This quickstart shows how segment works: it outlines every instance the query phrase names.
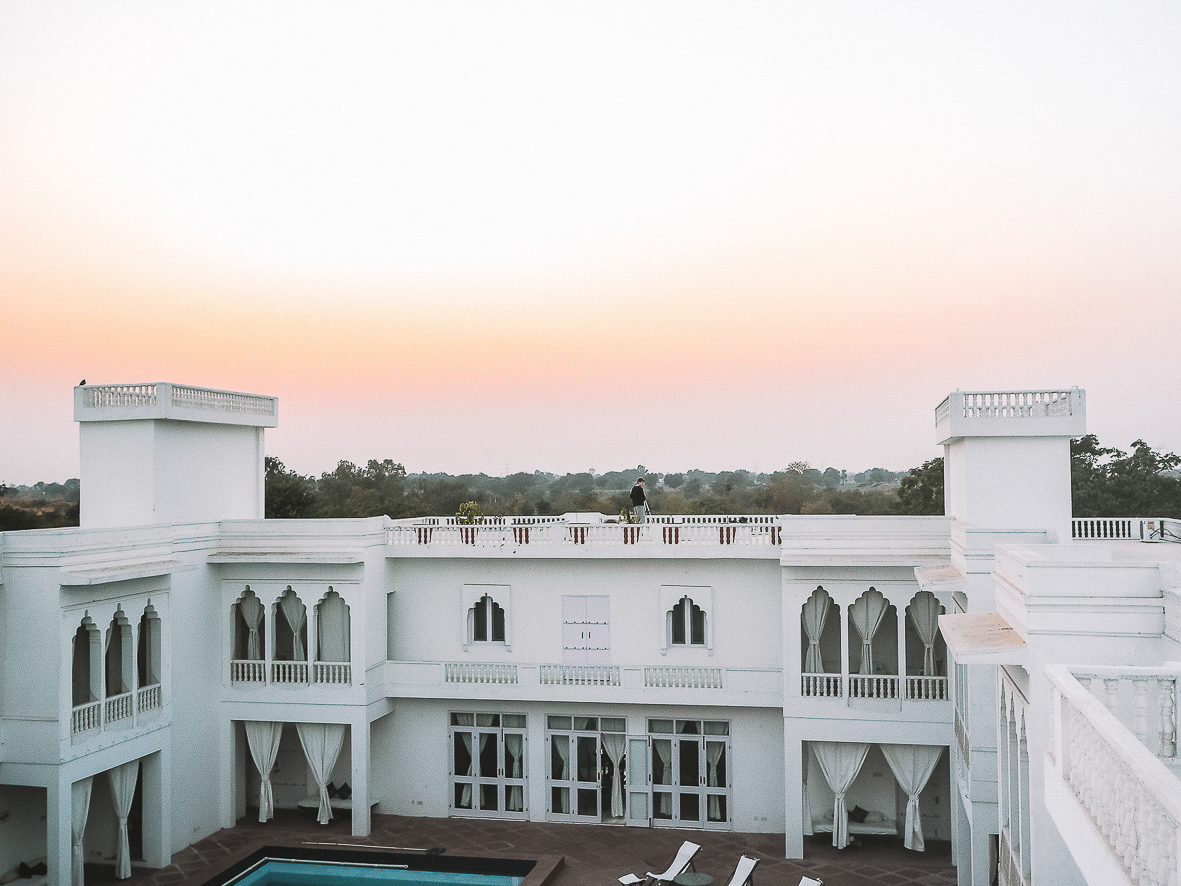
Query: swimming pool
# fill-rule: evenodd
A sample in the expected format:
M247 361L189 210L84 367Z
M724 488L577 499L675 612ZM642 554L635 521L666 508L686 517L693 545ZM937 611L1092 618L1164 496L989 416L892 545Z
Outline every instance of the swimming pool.
M300 847L264 847L205 883L204 886L346 886L351 883L363 886L501 886L519 886L536 862L525 860L413 855L355 850L311 850Z

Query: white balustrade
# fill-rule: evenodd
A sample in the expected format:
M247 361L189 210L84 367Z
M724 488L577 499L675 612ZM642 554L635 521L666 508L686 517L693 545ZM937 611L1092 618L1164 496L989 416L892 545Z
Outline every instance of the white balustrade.
M895 699L899 698L899 677L892 675L871 675L849 674L849 694L851 698Z
M421 518L418 522L398 521L387 528L387 541L390 546L443 545L467 545L482 548L531 545L758 545L773 546L782 544L782 527L774 516L720 517L666 517L640 524L600 523L596 524L565 524L562 518L484 518L477 524L456 524L453 518ZM507 524L509 519L516 521L530 519L538 522Z
M541 664L539 668L539 682L543 685L619 686L620 682L620 670L618 666Z
M308 684L308 663L304 661L272 661L271 682L277 684Z
M101 724L101 710L102 702L92 702L72 708L71 727L71 734L76 735L90 730L99 728Z
M1053 687L1054 722L1060 725L1049 732L1053 747L1049 757L1054 771L1065 780L1082 807L1131 881L1142 886L1171 886L1181 881L1181 782L1134 734L1063 666L1049 666L1045 669ZM1100 680L1107 682L1108 676L1101 673Z
M644 667L644 686L652 688L682 688L723 689L723 669L681 666Z
M172 385L171 404L190 408L211 409L220 411L264 415L275 415L277 398L180 385Z
M814 673L802 673L801 677L802 681L801 694L807 697L839 697L843 696L842 687L842 674Z
M949 699L948 681L947 677L933 676L906 676L905 681L905 698L909 700L925 700L944 701Z
M112 723L133 717L133 693L127 692L107 698L104 702L104 723Z
M1164 520L1158 518L1100 517L1072 518L1072 539L1155 541L1163 537Z
M1009 391L1005 392L957 392L963 399L963 418L1030 418L1068 416L1072 414L1071 391Z
M347 662L314 662L313 668L314 683L321 684L346 685L351 683L351 664Z
M450 683L483 684L516 684L518 681L516 665L510 664L488 663L447 662L444 668L444 681Z
M139 688L137 692L137 712L142 713L160 708L162 703L161 687L159 683Z
M105 385L85 386L84 391L84 405L89 408L154 406L156 402L156 384L134 384L132 385Z
M1073 670L1073 675L1080 685L1089 689L1097 700L1150 751L1165 760L1177 760L1177 727L1178 691L1181 686L1181 667L1165 667L1103 666Z
M261 660L232 660L231 665L231 681L238 682L265 683L266 679L265 662Z

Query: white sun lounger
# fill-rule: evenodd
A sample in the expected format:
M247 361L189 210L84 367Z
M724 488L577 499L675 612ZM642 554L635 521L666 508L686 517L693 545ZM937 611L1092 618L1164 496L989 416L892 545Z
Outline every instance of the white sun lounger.
M726 886L747 886L753 882L752 877L754 869L760 860L743 855L741 856L731 877Z
M699 845L689 841L685 841L666 870L660 874L648 872L645 879L631 873L617 879L622 886L634 886L647 880L656 883L665 883L670 882L677 876L693 866L693 858L700 849Z

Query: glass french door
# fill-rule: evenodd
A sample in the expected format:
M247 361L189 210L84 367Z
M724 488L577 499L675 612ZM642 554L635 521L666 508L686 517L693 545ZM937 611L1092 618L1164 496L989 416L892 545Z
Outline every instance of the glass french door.
M450 810L453 815L515 819L527 818L525 753L526 749L525 716L516 714L452 713L450 731L450 779L451 783Z
M547 768L548 818L552 820L588 823L600 823L602 816L600 769L601 744L597 718L550 716L547 720Z
M730 829L730 806L729 723L715 721L672 720L649 720L650 809L653 826L662 827L695 827L724 830Z

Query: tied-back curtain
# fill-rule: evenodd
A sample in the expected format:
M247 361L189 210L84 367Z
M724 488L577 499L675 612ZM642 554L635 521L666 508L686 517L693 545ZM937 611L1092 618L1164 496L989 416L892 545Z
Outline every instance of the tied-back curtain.
M862 648L859 674L873 674L872 641L885 615L889 603L880 592L872 588L855 601L849 608L849 617L862 639Z
M350 662L349 616L347 607L342 598L334 592L330 592L320 604L318 610L318 626L319 660L327 662Z
M306 608L295 593L289 590L280 599L280 607L293 635L293 661L306 661L306 653L301 635L306 619Z
M248 660L259 660L263 658L259 634L262 615L262 605L254 594L248 592L239 602L239 609L248 631L247 656Z
M299 723L297 727L297 732L314 779L319 790L319 804L317 820L322 824L326 824L333 818L327 786L342 747L345 730L345 724L317 724Z
M259 802L259 822L265 822L272 817L274 812L273 793L270 776L276 760L282 733L283 724L279 722L245 721L245 729L249 748L253 761L261 776L261 784Z
M71 837L72 859L72 886L84 886L84 867L83 840L89 809L93 780L91 776L71 784Z
M707 787L717 787L719 783L719 763L725 748L725 741L710 741L706 740ZM718 795L709 793L707 803L708 818L712 821L721 821L721 803Z
M904 847L917 851L925 851L925 845L922 831L919 807L919 796L932 774L944 749L939 746L881 744L881 749L899 785L908 796L904 835Z
M664 776L664 783L672 783L669 775L671 763L672 741L653 741L652 746L662 765ZM671 803L671 791L662 791L658 793L654 791L653 796L659 798L659 812L666 817L671 817L672 812Z
M621 733L602 733L601 738L603 748L611 762L613 769L611 800L611 814L613 818L621 818L624 813L621 761L626 747L626 736Z
M833 742L811 742L813 751L829 786L835 795L833 817L833 846L843 848L849 843L848 815L845 803L845 794L860 770L870 747L869 743Z
M508 776L520 780L522 773L523 735L507 732L504 737L506 754L512 757L511 771ZM523 810L523 793L521 785L513 785L509 787L507 799L507 811L519 812Z
M934 595L928 591L920 591L912 600L906 610L924 647L923 676L936 676L934 657L934 644L938 630L938 618L943 609Z
M132 803L139 770L139 761L135 760L112 769L108 771L112 801L118 821L118 843L116 859L116 877L120 879L130 878L132 872L130 858L128 819Z
M812 811L808 785L809 785L809 776L810 762L808 758L807 742L804 745L804 752L802 786L802 795L803 813L802 817L803 833L806 837L814 834Z
M803 626L809 641L805 664L805 673L824 673L820 646L820 642L831 603L831 598L827 593L818 588L804 604L802 614Z
M472 733L468 732L462 732L457 734L459 735L466 751L469 756L469 763L467 772L463 774L469 777L474 777L476 770L476 763L475 756L473 752L473 742ZM472 787L471 783L465 783L462 787L460 802L461 808L471 808L472 798Z

